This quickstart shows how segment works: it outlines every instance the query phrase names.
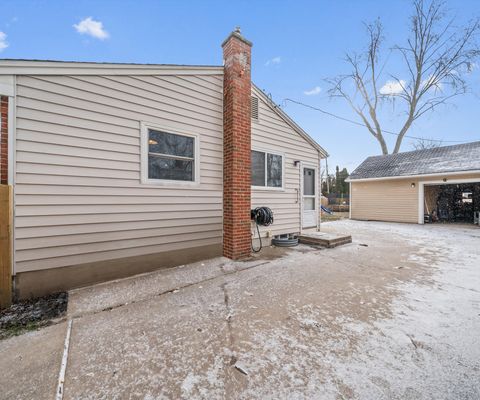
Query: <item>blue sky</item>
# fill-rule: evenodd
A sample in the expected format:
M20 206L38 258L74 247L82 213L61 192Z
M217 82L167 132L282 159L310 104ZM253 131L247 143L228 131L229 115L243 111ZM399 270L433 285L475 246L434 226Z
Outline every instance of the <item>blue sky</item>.
M284 104L284 98L291 98L348 118L356 119L349 107L340 100L330 100L327 95L328 86L323 79L349 71L341 59L347 51L362 49L366 44L363 23L380 17L385 27L386 49L394 43L404 41L409 32L408 21L411 3L407 0L267 1L147 1L112 1L106 0L78 1L0 0L0 52L0 58L49 59L58 60L222 65L221 42L235 26L240 25L244 36L254 43L252 73L254 82L272 96L277 103ZM284 109L330 153L329 166L346 166L350 171L367 156L379 154L379 146L365 129L288 102ZM480 108L480 68L476 68L468 77L472 89L470 93L456 100L454 105L444 107L417 122L410 131L410 135L444 140L445 145L452 141L467 141L480 140L478 112ZM480 14L480 0L451 1L446 3L459 22ZM382 114L384 128L396 131L401 120L398 110L388 106ZM401 72L393 57L388 66L393 72ZM411 150L411 142L405 141L401 150ZM392 147L394 137L388 135L387 139Z

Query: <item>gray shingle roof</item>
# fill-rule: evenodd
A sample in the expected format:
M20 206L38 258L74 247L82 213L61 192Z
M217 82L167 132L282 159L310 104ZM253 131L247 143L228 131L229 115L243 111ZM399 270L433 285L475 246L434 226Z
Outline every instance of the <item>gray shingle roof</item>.
M480 141L470 143L406 152L395 154L369 157L350 174L349 179L350 180L405 176L446 173L468 171L480 171Z

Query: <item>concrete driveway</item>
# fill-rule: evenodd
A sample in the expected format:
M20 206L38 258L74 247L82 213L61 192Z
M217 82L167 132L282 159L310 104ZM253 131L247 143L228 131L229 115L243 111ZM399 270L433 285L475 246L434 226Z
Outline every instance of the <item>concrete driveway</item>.
M321 225L322 229L353 234L353 244L329 250L302 246L292 249L266 249L261 255L246 262L234 262L221 258L71 292L68 317L73 320L64 389L64 399L476 399L480 398L480 229L466 226L419 226L342 220ZM54 398L59 374L67 323L63 323L0 342L0 397L5 399Z

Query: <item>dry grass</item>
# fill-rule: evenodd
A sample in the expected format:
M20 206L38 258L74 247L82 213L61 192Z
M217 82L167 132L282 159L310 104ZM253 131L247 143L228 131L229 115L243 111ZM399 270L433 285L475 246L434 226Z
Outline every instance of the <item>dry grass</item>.
M322 221L324 222L341 220L342 219L348 219L349 217L349 213L347 212L334 212L334 214L332 215L326 213L322 213L321 218Z

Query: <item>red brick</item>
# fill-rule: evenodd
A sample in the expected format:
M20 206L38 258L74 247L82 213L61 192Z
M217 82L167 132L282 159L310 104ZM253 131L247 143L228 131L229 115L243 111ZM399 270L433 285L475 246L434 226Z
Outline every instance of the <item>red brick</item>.
M224 72L224 169L223 212L224 216L223 253L226 257L237 259L249 256L251 251L250 210L251 189L250 185L251 179L251 125L250 112L251 80L251 44L247 41L237 32L233 32L223 44Z
M0 96L0 184L8 184L8 96Z

